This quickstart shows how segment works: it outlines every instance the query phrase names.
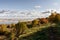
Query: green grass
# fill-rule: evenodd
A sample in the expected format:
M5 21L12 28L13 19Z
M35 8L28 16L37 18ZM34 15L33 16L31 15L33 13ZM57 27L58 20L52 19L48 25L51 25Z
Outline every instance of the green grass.
M26 30L26 34L23 34L18 37L21 37L27 36L34 33L38 31L40 31L44 28L46 28L50 26L50 22L49 24L45 24L38 27L33 27L28 30Z
M48 24L38 27L31 28L31 33L27 32L30 34L25 34L25 36L23 35L24 36L20 36L19 40L60 40L60 25L56 24L58 25L52 24ZM52 38L50 37L53 36ZM53 34L53 35L52 36L52 34Z

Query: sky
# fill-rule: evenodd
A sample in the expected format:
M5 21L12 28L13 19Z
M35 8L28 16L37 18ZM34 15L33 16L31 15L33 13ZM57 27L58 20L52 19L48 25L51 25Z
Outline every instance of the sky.
M0 0L0 24L5 22L5 23L15 22L19 20L21 21L22 20L22 21L25 20L26 21L26 20L31 20L36 18L48 17L51 13L48 13L48 11L51 11L52 10L60 12L60 0ZM5 19L11 19L11 21ZM44 12L42 13L42 12ZM46 12L47 12L47 13ZM43 14L44 13L44 14Z
M0 10L4 10L2 9L7 10L37 10L41 11L53 9L56 10L54 9L59 10L60 10L60 0L0 0Z

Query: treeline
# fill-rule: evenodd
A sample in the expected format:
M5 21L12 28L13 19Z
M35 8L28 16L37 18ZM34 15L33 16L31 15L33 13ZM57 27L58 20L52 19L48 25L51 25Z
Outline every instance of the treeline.
M30 28L34 27L38 27L42 24L53 23L60 23L60 14L55 12L54 13L50 13L52 14L48 17L46 18L38 18L32 21L23 22L19 22L16 24L12 24L8 25L4 24L0 25L0 35L5 35L6 37L7 38L9 39L7 40L16 40L18 38L20 38L18 37L22 34L25 34L27 32L24 32Z

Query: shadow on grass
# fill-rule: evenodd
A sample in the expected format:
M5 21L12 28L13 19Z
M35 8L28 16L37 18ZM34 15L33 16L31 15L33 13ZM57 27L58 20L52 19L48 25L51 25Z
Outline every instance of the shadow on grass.
M60 40L60 27L54 27L50 26L49 28L44 28L40 31L38 31L35 33L25 37L20 38L19 40Z

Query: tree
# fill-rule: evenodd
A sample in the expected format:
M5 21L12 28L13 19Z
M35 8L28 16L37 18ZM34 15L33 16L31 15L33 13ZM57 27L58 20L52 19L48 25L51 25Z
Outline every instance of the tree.
M24 22L19 22L17 23L15 29L16 27L16 35L17 37L22 34L24 33L24 31L28 29L26 23Z
M39 20L37 19L32 21L32 26L35 27L39 25Z
M11 24L11 28L14 28L15 26L15 24Z
M7 31L7 25L6 24L2 24L1 29L2 29L2 33L3 32Z
M49 22L55 22L55 18L57 14L55 11L53 14L52 12L50 16L49 17Z
M57 14L55 17L55 21L58 22L60 22L60 14Z
M40 19L41 23L40 21L41 24L48 23L48 19L44 18L42 18Z

